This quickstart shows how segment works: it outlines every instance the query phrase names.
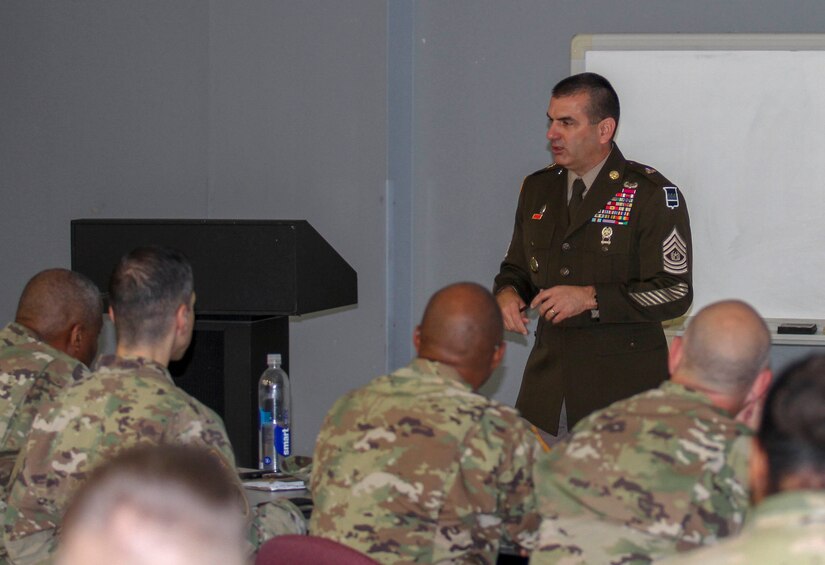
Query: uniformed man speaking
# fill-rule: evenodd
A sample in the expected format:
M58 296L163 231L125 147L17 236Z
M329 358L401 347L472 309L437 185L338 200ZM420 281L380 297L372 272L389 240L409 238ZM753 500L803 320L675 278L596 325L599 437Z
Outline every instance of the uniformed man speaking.
M613 140L618 125L620 109L617 93L604 77L590 72L565 78L554 87L547 114L549 122L547 136L555 163L525 178L518 203L512 240L493 287L508 330L528 334L526 308L536 308L539 317L535 344L526 365L517 405L524 417L548 433L557 434L563 402L570 427L590 412L659 384L668 377L667 345L660 321L682 316L691 304L691 236L687 209L681 191L653 168L625 159Z

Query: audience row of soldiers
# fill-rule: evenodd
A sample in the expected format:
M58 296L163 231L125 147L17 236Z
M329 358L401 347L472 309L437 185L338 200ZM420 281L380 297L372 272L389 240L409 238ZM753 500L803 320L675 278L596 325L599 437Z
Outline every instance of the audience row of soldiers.
M719 302L702 309L669 348L670 379L659 387L611 405L578 422L571 435L548 452L516 410L476 393L505 357L501 311L490 292L474 283L457 283L434 294L413 337L418 356L408 365L338 399L327 416L317 440L310 484L314 505L309 532L349 545L382 563L494 563L502 543L515 547L535 563L732 563L825 562L825 493L825 358L812 358L793 366L771 386L769 331L756 311L740 301ZM97 288L82 275L58 268L37 274L24 289L14 322L0 332L0 435L4 558L13 563L51 563L60 538L64 564L73 553L93 562L88 539L119 539L106 505L88 491L113 482L101 463L121 460L129 447L144 445L195 445L206 449L224 483L241 490L234 468L234 454L220 417L174 385L166 366L187 352L194 324L195 293L191 267L183 254L163 247L136 248L115 267L109 287L110 315L117 333L116 353L98 358L92 372L87 367L95 357L103 307ZM222 509L246 514L248 551L274 535L308 532L302 514L284 498L248 509L218 496ZM197 549L199 563L232 563L218 545L223 537L215 533ZM160 468L144 459L125 459L125 469ZM83 503L64 517L71 498L78 492ZM158 491L143 500L173 500L167 491ZM158 457L172 461L182 456L173 450ZM195 452L182 455L184 460L197 461ZM200 524L217 532L218 522Z

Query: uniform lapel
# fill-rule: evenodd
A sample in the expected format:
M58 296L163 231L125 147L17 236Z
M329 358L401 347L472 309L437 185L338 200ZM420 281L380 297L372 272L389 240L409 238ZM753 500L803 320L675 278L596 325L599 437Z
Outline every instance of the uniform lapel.
M590 222L594 215L606 205L621 187L622 180L624 176L625 162L624 158L616 145L590 188L566 231L567 236Z

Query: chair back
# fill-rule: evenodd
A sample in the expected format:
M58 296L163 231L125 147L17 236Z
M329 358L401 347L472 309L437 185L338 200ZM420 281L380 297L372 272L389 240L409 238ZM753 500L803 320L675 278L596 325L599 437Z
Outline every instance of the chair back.
M379 565L379 563L366 555L348 546L329 539L310 535L281 535L270 539L261 546L256 557L255 565Z

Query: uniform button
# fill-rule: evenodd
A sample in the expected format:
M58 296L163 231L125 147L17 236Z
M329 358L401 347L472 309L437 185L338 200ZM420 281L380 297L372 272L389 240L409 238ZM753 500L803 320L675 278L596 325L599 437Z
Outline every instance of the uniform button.
M572 247L570 243L568 242L564 242L562 245L562 250L565 251L569 251L571 248Z
M531 257L530 262L529 260L529 265L532 272L537 273L539 269L539 265L537 260L535 257Z
M560 270L560 274L564 277L566 277L570 275L570 269L567 267L562 267Z
M534 241L531 240L530 242L530 246L533 247L535 247Z

